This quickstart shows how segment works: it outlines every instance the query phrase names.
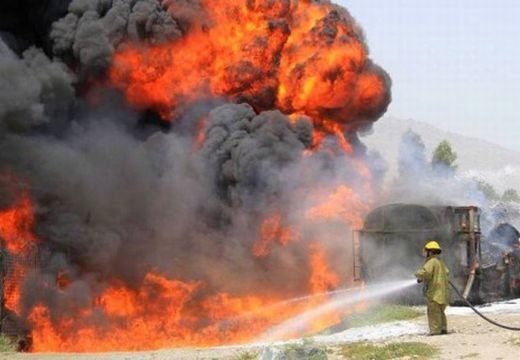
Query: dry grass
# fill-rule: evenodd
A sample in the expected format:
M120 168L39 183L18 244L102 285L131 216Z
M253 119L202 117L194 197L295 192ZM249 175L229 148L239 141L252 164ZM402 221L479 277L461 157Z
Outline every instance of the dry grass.
M356 360L380 360L410 358L421 360L429 359L437 355L439 351L438 348L428 344L416 342L403 342L383 344L375 344L363 342L342 345L339 349L338 355L345 359Z
M478 353L471 353L461 356L461 359L469 359L477 357L481 354Z
M520 337L516 336L512 336L507 342L507 344L515 346L520 346Z
M4 335L0 335L0 352L5 353L15 352L16 350L16 346L10 338Z
M327 360L327 355L326 348L319 346L314 346L312 340L304 339L303 344L288 344L281 348L282 351L285 357L289 359L295 359L318 360Z
M258 352L248 351L244 351L232 357L232 360L256 360L259 356Z
M414 319L424 314L422 312L409 306L395 305L379 305L373 307L362 313L353 315L347 318L346 321L349 327L357 327L394 321L407 320Z
M351 328L359 327L394 321L411 320L423 315L423 312L408 306L389 304L384 304L371 307L365 311L347 316L342 321L342 322L327 329L321 332L320 335L324 335L339 332Z

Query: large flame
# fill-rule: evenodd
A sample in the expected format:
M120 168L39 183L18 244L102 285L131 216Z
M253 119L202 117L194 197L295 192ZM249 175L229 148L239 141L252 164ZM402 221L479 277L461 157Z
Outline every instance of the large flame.
M64 319L53 321L50 311L42 305L34 307L29 318L33 326L33 350L39 352L63 351L86 352L99 351L155 349L178 346L206 346L250 341L273 326L319 304L324 298L311 299L297 303L280 304L281 298L264 298L253 295L242 297L235 297L225 293L219 293L197 300L200 284L170 280L158 274L149 273L140 288L134 291L122 285L115 285L106 289L99 297L95 304L78 312L76 318ZM310 248L310 258L311 276L309 286L314 294L336 288L339 284L339 277L328 268L324 251L314 243ZM339 314L327 315L307 325L314 331L318 331L337 322ZM102 312L105 316L102 322L96 321L96 312Z
M78 311L75 318L62 318L54 320L50 311L42 305L36 305L28 318L32 325L33 351L40 352L65 351L83 352L125 350L141 350L183 346L209 346L223 344L248 342L272 327L324 301L323 297L300 302L284 304L277 296L267 298L255 295L236 297L226 293L218 293L201 298L202 284L194 282L188 283L169 279L159 274L149 273L138 289L131 289L121 284L114 285L105 289L92 306ZM336 288L339 284L339 277L328 268L324 251L317 245L312 245L310 258L311 276L309 286L314 294ZM307 325L314 331L318 331L338 321L337 313L332 317L329 314ZM99 312L104 314L103 320L99 319Z
M206 346L250 341L273 326L321 303L327 297L321 296L294 303L284 303L285 294L234 296L227 293L213 293L205 291L204 284L196 281L189 282L172 279L151 271L138 286L133 288L117 281L107 286L89 306L78 305L72 317L53 316L52 311L41 303L33 307L28 318L32 329L33 351L40 352L65 351L82 352L124 350L140 350L182 346ZM32 232L34 217L34 207L28 194L23 191L12 205L0 213L0 235L8 252L21 257L28 255L28 249L37 244L37 238ZM317 241L308 245L309 294L320 294L340 287L340 277L333 271L328 263L326 251ZM258 235L263 238L252 251L258 256L266 256L270 242L275 241L287 247L296 230L283 227L280 215L265 220ZM5 291L6 307L20 316L23 277L30 268L16 265L8 276ZM340 313L326 315L308 324L308 331L318 331L340 320ZM70 285L66 274L59 273L55 284L64 292ZM320 217L336 216L316 209L308 210ZM329 207L337 194L332 194L322 206ZM345 199L337 197L341 204L345 205ZM18 276L11 280L9 276Z
M186 35L172 43L154 46L127 43L116 52L110 74L114 85L124 90L130 103L141 109L155 108L167 121L183 112L182 106L205 97L223 97L237 101L246 101L260 110L276 108L287 114L299 113L312 117L316 127L333 134L356 129L363 121L374 120L385 111L389 101L389 81L383 71L369 60L361 30L347 12L327 2L301 1L256 1L202 0L206 15L204 24L194 24ZM349 144L343 143L344 148L349 148Z
M23 280L27 273L30 269L27 265L27 261L33 254L34 250L34 246L37 242L37 238L33 235L32 230L34 219L34 209L30 197L26 191L22 191L19 196L9 208L0 212L0 236L2 243L8 253L9 258L8 264L4 264L8 259L3 259L4 265L8 270L3 281L3 287L5 302L5 308L19 315L21 311L22 288Z

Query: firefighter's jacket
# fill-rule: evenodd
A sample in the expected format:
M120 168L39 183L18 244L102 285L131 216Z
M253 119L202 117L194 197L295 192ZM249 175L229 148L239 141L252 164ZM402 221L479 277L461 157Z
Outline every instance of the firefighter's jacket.
M443 261L434 255L427 258L422 268L417 271L415 275L420 280L424 281L426 289L425 294L427 300L435 302L442 305L446 305L449 304L449 287L448 279L449 271Z

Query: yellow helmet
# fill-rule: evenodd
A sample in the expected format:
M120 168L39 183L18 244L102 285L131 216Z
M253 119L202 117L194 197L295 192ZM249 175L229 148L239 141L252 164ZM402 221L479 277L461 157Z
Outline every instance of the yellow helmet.
M427 250L441 250L441 248L438 242L436 241L430 241L425 245L424 249Z

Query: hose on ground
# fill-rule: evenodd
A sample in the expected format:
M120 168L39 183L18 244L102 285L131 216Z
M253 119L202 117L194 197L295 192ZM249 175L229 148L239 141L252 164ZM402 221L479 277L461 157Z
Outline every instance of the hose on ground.
M494 325L501 328L514 331L520 331L520 327L514 327L506 325L501 324L489 318L484 315L479 311L466 299L465 299L459 291L451 281L449 283L455 292L472 310L478 315L485 320Z

